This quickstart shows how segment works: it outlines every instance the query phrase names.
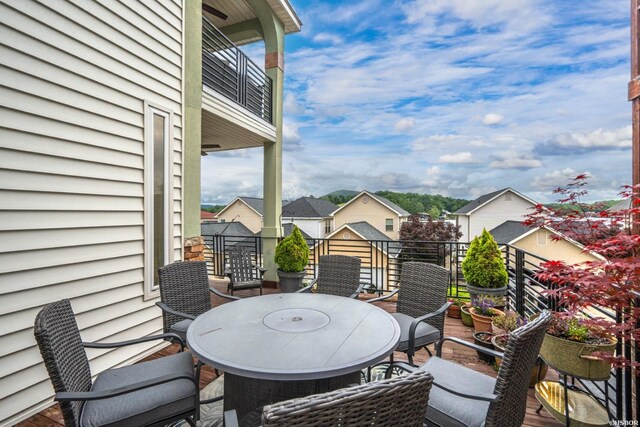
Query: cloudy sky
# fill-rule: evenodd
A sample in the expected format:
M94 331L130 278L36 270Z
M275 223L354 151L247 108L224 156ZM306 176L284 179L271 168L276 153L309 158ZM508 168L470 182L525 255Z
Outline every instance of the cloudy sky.
M552 190L580 172L592 175L592 199L614 198L623 184L631 183L631 115L626 93L629 76L629 0L591 0L585 3L550 0L349 0L313 1L291 0L304 24L302 32L286 37L283 198L292 199L305 195L320 196L338 189L414 192L471 198L509 185L541 202L553 201ZM203 158L202 203L224 204L238 195L262 197L262 148L208 155ZM242 48L262 64L263 45Z

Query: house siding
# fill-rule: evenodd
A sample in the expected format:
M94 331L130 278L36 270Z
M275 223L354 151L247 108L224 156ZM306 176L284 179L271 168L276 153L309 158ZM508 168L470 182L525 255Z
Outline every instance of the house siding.
M570 242L565 240L555 241L551 239L552 233L545 230L538 230L511 244L515 247L548 260L554 260L563 261L571 264L589 261L598 261L599 259L591 253L583 252L581 248ZM542 238L546 239L546 245L538 245L538 233L546 233ZM537 263L533 258L527 257L529 263Z
M262 228L262 217L246 204L240 200L236 200L218 216L220 222L224 221L228 223L232 221L239 222L246 226L250 230L254 233L260 232Z
M488 231L509 220L516 221L523 221L525 215L530 212L530 208L535 207L532 203L511 192L507 192L490 202L470 214L469 223L469 234L464 234L459 241L470 241L476 236L481 234L484 227ZM511 201L507 200L507 194L511 194ZM464 226L460 231L466 233Z
M344 224L363 221L367 222L393 240L398 240L401 221L400 216L395 212L374 198L364 194L362 194L334 214L334 225L333 229L338 229ZM394 219L394 231L386 231L386 219ZM368 202L364 203L364 197L368 197Z
M123 340L161 332L162 324L154 299L144 300L144 101L161 106L173 113L171 151L173 179L173 259L182 257L182 1L164 0L154 5L140 2L0 0L0 210L0 362L0 425L12 425L51 404L53 391L33 336L33 322L38 311L49 302L63 298L70 298L84 340ZM88 350L92 373L131 362L158 348L158 342L119 349Z
M302 231L312 238L322 238L324 235L324 220L314 219L308 219L294 218L292 222ZM283 218L283 224L290 222L290 218Z

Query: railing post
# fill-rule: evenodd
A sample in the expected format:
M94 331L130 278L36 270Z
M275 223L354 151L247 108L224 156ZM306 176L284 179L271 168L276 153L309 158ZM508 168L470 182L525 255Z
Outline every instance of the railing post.
M516 249L515 276L515 309L520 315L524 315L524 259L524 253L521 249Z

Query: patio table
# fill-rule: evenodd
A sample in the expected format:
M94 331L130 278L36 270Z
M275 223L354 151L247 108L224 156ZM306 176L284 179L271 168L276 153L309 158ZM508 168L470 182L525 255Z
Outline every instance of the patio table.
M400 339L400 329L393 317L380 308L349 298L318 294L273 294L249 298L221 305L199 316L188 329L187 338L189 349L203 362L224 371L224 410L235 409L242 424L250 426L252 417L258 420L264 404L337 389L360 382L360 370L384 359L394 351Z

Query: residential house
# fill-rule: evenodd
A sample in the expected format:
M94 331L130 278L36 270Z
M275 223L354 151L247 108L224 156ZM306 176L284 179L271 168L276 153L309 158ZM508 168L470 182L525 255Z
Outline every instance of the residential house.
M218 213L216 212L210 212L202 210L201 209L200 219L201 223L216 222L218 222Z
M396 261L400 253L401 244L365 221L351 223L343 224L323 239L317 242L311 252L312 264L317 266L320 256L325 254L354 256L361 259L361 282L370 284L380 289L384 283L392 284L395 282L386 280L389 268L400 269Z
M282 215L282 219L283 223L290 222L296 225L309 236L313 238L323 238L332 231L332 218L331 214L338 209L338 206L326 200L309 197L302 197L283 206Z
M529 227L524 225L519 221L505 221L504 223L489 231L497 242L501 245L506 244L524 251L546 260L557 260L566 262L572 264L590 261L598 261L603 259L600 255L590 252L584 250L584 246L559 232L549 227L544 226L540 227ZM534 257L527 257L528 264L540 264Z
M161 264L204 256L200 225L200 191L201 153L259 146L264 150L265 251L272 254L279 235L281 176L284 35L300 30L300 22L287 0L181 0L52 2L0 0L1 33L0 114L0 287L0 425L12 425L52 404L53 390L35 342L32 329L35 316L45 304L65 297L71 300L84 341L123 340L161 332L162 326L154 271ZM107 351L95 350L88 352L93 375L107 368L132 363L159 349L157 342ZM265 41L265 71L248 60L232 42L241 44L260 39ZM221 9L228 19L213 16L202 7ZM223 83L220 70L232 78Z
M218 220L221 222L240 222L243 224L254 233L260 232L263 226L263 222L264 202L262 198L246 197L237 197L218 213Z
M483 195L472 201L452 214L456 216L456 225L460 226L460 231L462 235L458 241L465 242L469 242L475 237L481 234L483 229L490 230L498 226L506 221L523 221L526 216L537 203L533 200L511 188L505 188L494 192Z
M337 209L333 212L334 222L334 227L336 230L346 224L365 221L392 240L399 240L399 231L402 223L407 221L410 213L383 197L374 194L365 190Z

